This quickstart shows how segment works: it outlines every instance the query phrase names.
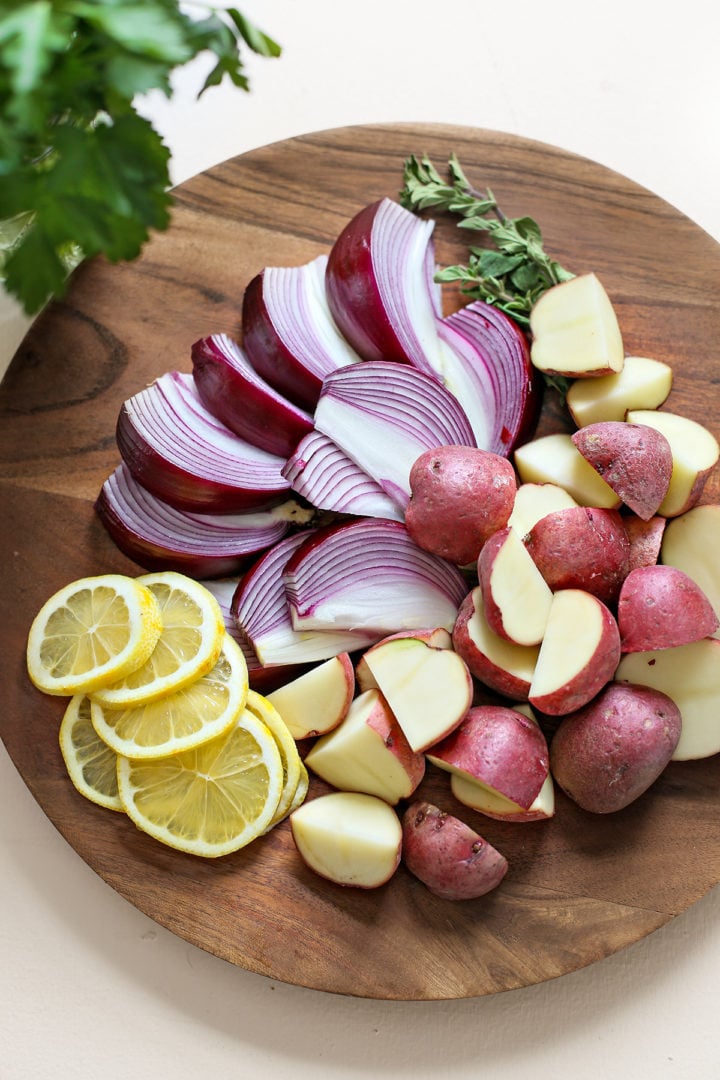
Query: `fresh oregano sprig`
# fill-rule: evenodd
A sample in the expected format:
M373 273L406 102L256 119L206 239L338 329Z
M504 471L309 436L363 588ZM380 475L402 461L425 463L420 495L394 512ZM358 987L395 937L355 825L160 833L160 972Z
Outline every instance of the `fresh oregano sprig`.
M470 183L454 153L448 160L448 179L444 180L428 157L409 157L404 164L404 186L400 194L400 202L406 208L416 212L433 209L458 215L458 227L484 233L494 246L470 246L468 262L443 268L435 275L438 282L458 282L463 293L497 306L522 326L528 326L531 309L541 294L550 287L575 276L544 252L541 229L531 217L509 218L502 213L491 190L476 191Z

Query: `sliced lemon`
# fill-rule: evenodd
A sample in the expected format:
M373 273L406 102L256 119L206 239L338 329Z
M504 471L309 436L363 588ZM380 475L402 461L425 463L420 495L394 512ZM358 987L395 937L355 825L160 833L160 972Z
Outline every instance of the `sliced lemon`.
M280 714L266 697L250 689L245 707L266 725L277 742L283 769L283 786L277 808L270 827L284 818L288 812L300 779L302 764L295 741Z
M90 717L90 698L86 695L80 694L72 697L63 716L59 732L60 749L70 778L76 789L88 799L106 808L122 812L123 806L118 793L117 772L117 755L97 734Z
M91 693L127 677L135 670L142 667L153 652L161 634L162 622L160 607L152 591L138 580L118 573L78 579L65 586L48 599L34 619L28 635L27 662L29 677L37 688L49 694L71 696L77 693Z
M301 762L300 778L292 800L289 806L285 816L288 816L303 803L307 795L309 788L309 774L305 764Z
M126 708L151 702L180 689L211 671L218 659L225 635L224 619L217 599L199 582L175 571L165 571L140 576L137 581L148 588L158 602L164 627L154 649L142 666L97 693L96 698L105 708Z
M230 635L226 633L218 660L212 670L181 689L149 703L122 709L109 709L92 697L91 718L98 735L118 754L135 759L148 759L170 755L194 748L226 731L234 722L244 707L248 692L248 669L242 650Z
M245 708L228 732L193 750L147 761L137 761L118 755L118 788L124 807L136 826L164 844L188 853L211 858L225 855L238 850L263 833L273 818L283 785L283 767L277 743L266 725Z

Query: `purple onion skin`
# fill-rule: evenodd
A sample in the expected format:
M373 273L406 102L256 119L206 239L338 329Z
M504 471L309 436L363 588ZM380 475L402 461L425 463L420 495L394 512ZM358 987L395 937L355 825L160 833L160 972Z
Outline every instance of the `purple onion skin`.
M360 211L346 226L336 240L330 252L326 273L326 286L329 308L340 331L364 360L389 360L405 363L411 363L388 318L375 280L370 243L370 237L374 220L383 200L379 200Z
M116 440L121 456L137 481L154 495L178 509L206 513L232 513L268 509L286 500L288 496L289 484L277 490L240 488L194 475L165 459L138 434L123 407L119 414L116 431Z
M318 400L322 386L322 379L305 367L280 338L273 324L263 296L263 271L252 279L245 290L242 307L242 338L245 354L255 370L267 383L301 409L312 412Z
M200 553L180 552L160 546L139 535L126 524L108 504L102 489L94 505L99 519L120 551L145 570L154 571L174 570L200 580L236 575L258 556L258 552L249 552L239 556L210 556Z
M288 457L301 439L313 429L312 417L303 414L288 401L287 406L252 382L240 371L226 363L209 338L203 338L194 343L191 350L194 377L199 396L207 408L232 431L245 440L277 456Z

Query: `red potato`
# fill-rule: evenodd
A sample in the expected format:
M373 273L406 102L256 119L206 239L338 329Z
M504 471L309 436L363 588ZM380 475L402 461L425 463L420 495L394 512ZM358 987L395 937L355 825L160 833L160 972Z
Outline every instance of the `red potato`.
M342 723L317 741L305 757L305 765L325 781L340 790L361 792L381 798L394 806L403 798L409 798L421 782L425 772L425 755L411 749L396 719L379 690L369 689L354 699Z
M682 728L681 713L674 701L665 694L645 686L612 682L585 708L563 718L552 740L550 750L551 771L557 783L574 802L591 813L609 813L619 811L640 797L657 779L670 761L679 741Z
M461 656L451 649L437 647L416 636L395 634L373 646L365 652L359 665L367 674L362 683L367 686L373 683L381 691L413 751L422 751L442 738L459 724L472 703L473 685L470 671Z
M458 565L467 565L475 562L484 543L498 529L505 526L512 510L517 486L514 469L506 458L474 447L445 446L426 451L414 463L410 472L411 499L405 513L405 522L409 535L419 547Z
M409 806L402 818L403 843L402 858L409 871L427 886L430 891L442 899L455 900L473 899L485 895L499 885L507 873L508 863L504 856L465 823L425 801L418 801Z
M294 739L298 740L323 734L338 726L348 711L355 689L355 677L353 665L348 653L340 653L267 694L267 698L282 717Z
M553 817L555 812L555 791L552 777L549 773L539 793L529 808L524 809L512 801L491 790L469 777L454 773L450 776L450 785L452 794L460 803L494 820L518 823L528 823L546 820Z
M576 506L577 502L564 488L552 483L537 483L529 482L520 484L517 489L512 512L507 524L513 527L522 538L538 521L547 514L556 510Z
M621 503L619 497L588 463L573 444L571 434L564 432L558 432L533 439L514 450L514 461L521 483L550 484L563 488L577 504L592 507L618 508Z
M374 648L393 640L412 638L423 642L429 647L439 649L452 649L452 638L450 632L443 627L406 631L401 631L388 635L372 646ZM378 689L378 684L363 653L356 664L355 673L357 688L362 692L371 689Z
M504 696L520 701L527 700L539 650L538 646L521 646L502 638L489 628L484 612L482 589L478 586L469 593L461 604L452 635L454 649L464 660L471 674L489 688Z
M496 532L485 544L478 559L478 575L483 597L486 619L491 630L503 638L521 645L537 645L542 640L552 600L552 593L518 533L510 526Z
M400 862L402 843L402 826L395 810L386 802L378 797L361 793L339 791L307 800L290 814L292 836L299 854L308 867L321 876L339 885L363 888L376 888L386 883L394 874Z
M623 421L629 409L658 409L668 397L672 386L672 369L665 363L647 357L627 356L621 372L592 379L577 379L568 390L565 402L576 425L582 427L595 422L611 420Z
M657 514L646 521L630 513L622 519L630 546L628 564L628 573L641 566L654 565L659 561L667 519Z
M720 616L720 561L717 556L717 545L720 534L720 504L703 504L668 522L662 540L660 559L664 564L674 566L688 574L701 588L712 604L716 613Z
M454 732L426 752L429 761L440 768L476 781L516 804L521 809L528 810L537 797L547 778L549 767L548 749L544 734L536 721L507 706L485 705L471 708L462 723Z
M711 603L700 587L684 572L672 566L656 565L637 568L630 573L623 584L618 601L618 623L623 654L678 647L713 635L718 629L719 621Z
M705 638L676 648L628 654L623 656L615 676L617 682L641 684L658 690L668 695L677 705L682 715L682 732L672 760L693 760L713 756L720 753L720 645L718 638Z
M629 411L626 416L627 422L647 425L662 433L669 442L673 460L672 476L668 491L657 512L671 519L686 512L698 503L710 474L720 458L720 446L714 435L698 422L678 414L665 411L639 409Z
M572 377L596 377L621 371L624 363L624 352L622 338L616 315L606 291L595 274L587 273L563 282L546 291L535 304L530 314L530 326L532 335L531 360L540 371Z
M630 546L621 515L615 510L579 506L557 511L547 515L534 526L525 538L526 545L544 579L553 591L572 588L591 593L607 604L615 603L628 569Z
M606 421L589 425L572 434L572 441L584 458L616 493L627 507L644 520L648 520L655 515L668 492L673 468L673 458L669 442L662 432L643 424L634 424L621 421Z
M528 697L530 704L541 712L554 716L562 716L583 707L612 679L621 657L620 635L617 623L609 609L595 596L582 590L566 589L555 593L545 635L540 650Z

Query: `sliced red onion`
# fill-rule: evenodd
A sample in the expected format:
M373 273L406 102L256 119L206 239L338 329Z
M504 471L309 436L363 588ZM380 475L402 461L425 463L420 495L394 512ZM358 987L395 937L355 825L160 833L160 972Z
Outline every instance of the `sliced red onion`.
M238 344L226 334L215 334L196 341L191 348L194 381L200 398L208 410L238 436L272 454L287 457L306 433L312 430L313 423L311 415L294 405L270 386L255 370Z
M402 511L384 492L380 486L351 460L329 437L316 430L302 440L294 453L289 457L283 472L295 492L319 509L357 516L378 517L403 520Z
M178 510L159 499L137 482L126 465L121 464L104 483L95 505L99 517L120 550L148 570L175 569L199 579L236 573L255 556L282 538L288 532L289 522L272 511L238 514L202 514Z
M307 532L286 537L258 559L243 577L233 598L231 610L240 634L246 638L263 666L273 665L302 664L327 659L341 652L363 649L377 640L377 635L351 630L322 631L308 630L298 631L293 628L282 576L287 561L313 532Z
M240 632L232 613L232 601L240 582L239 576L206 581L205 586L217 599L221 609L227 632L236 640L244 654L247 666L250 687L260 693L268 693L298 676L307 669L307 665L294 664L262 666L251 644Z
M116 434L120 454L138 482L158 497L179 509L209 513L233 513L270 507L288 497L289 483L282 475L285 458L270 454L235 435L206 409L199 397L192 376L177 372L168 372L124 403L119 416Z
M318 530L304 540L287 562L283 575L293 626L298 630L360 630L382 635L398 631L442 626L450 631L454 625L459 607L469 587L459 568L415 546L402 523L376 519L363 519Z
M325 286L325 273L328 259L327 255L321 255L307 264L296 267L267 267L249 283L244 294L242 312L242 339L245 352L256 372L270 385L304 409L312 411L319 396L323 380L332 370L357 362L361 359L341 334L330 311Z
M469 421L457 399L434 378L412 367L391 362L368 362L332 373L325 381L315 415L315 427L338 445L345 454L376 482L402 511L410 499L409 473L412 465L423 451L445 445L475 446L475 438Z
M441 314L441 295L439 286L434 282L435 263L432 236L435 222L419 217L392 200L385 198L360 211L346 226L336 240L330 252L326 277L328 301L334 318L344 336L365 360L398 361L411 364L430 375L442 375L442 353L436 323Z
M437 324L446 348L445 384L461 403L471 423L477 444L481 448L506 457L520 443L531 436L537 422L542 398L541 381L531 362L527 340L521 329L496 307L480 301L473 301Z

